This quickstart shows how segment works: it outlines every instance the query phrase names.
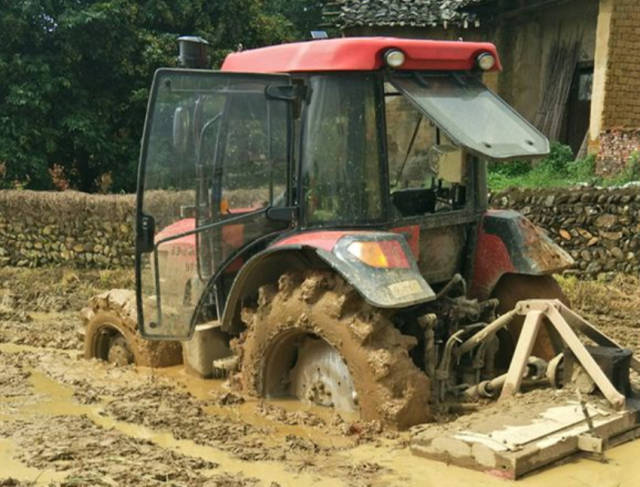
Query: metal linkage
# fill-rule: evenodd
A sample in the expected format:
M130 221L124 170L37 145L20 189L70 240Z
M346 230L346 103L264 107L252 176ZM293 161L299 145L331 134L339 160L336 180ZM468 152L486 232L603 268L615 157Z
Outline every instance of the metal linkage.
M517 313L515 309L502 315L473 335L458 347L457 354L460 356L470 351L483 342L494 335L498 331L509 324L513 318Z
M572 325L587 336L602 345L621 347L596 329L589 323L570 310L559 300L534 300L521 301L516 305L515 312L526 317L503 387L500 399L504 399L519 391L522 377L543 319L546 318L556 330L569 349L606 398L614 407L619 408L623 407L625 403L625 397L616 389L577 336ZM639 364L634 358L631 365L636 371Z

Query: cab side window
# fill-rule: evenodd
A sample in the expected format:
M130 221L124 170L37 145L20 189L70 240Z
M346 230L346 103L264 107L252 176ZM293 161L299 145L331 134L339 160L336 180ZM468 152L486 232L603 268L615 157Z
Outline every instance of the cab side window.
M225 147L222 168L222 182L221 207L222 213L239 213L253 211L271 205L286 205L287 158L286 103L275 103L264 98L263 94L257 95L245 94L233 96L229 103Z
M385 86L385 106L390 187L392 205L401 216L411 216L459 209L465 206L465 187L467 183L467 174L464 152L453 144L432 122L426 118L399 92L388 82Z

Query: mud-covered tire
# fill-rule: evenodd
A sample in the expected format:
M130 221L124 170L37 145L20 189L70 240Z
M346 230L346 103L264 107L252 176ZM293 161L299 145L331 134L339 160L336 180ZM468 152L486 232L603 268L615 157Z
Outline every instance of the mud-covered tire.
M505 313L513 309L518 301L529 299L558 299L569 307L569 301L553 276L546 275L542 276L531 276L515 274L507 274L500 279L492 294L493 298L498 298L500 302L497 308L499 314ZM544 326L540 330L531 355L550 360L561 351L561 340L545 318ZM508 358L512 355L514 346L520 334L524 321L524 316L516 316L509 325L509 329L512 339L512 343L501 343L503 359Z
M135 301L135 294L131 290L114 289L94 297L90 300L90 306L82 312L85 324L84 341L84 357L88 359L95 358L106 359L100 349L105 335L117 334L123 337L134 358L134 363L139 366L154 367L163 367L180 364L182 360L182 352L180 343L173 341L149 341L141 337L137 331L137 319Z
M333 273L322 271L308 271L304 273L287 273L282 275L277 284L263 285L259 290L257 309L244 308L241 316L248 328L233 346L240 357L240 381L244 392L264 398L267 379L264 375L274 350L283 351L277 346L285 337L311 335L321 338L337 350L347 366L357 394L360 417L366 421L377 420L384 424L401 429L430 420L430 382L428 377L414 365L407 351L417 343L414 338L401 334L384 314L366 304L354 289Z

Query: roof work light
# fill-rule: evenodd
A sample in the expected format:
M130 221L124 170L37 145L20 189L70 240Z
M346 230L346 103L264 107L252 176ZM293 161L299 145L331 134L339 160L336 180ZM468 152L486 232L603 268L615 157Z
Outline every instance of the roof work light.
M389 49L384 53L383 57L386 65L392 68L397 68L401 67L404 63L406 58L405 53L398 49Z
M476 61L479 68L484 71L488 71L494 67L496 63L496 59L491 53L487 52L483 52L477 56Z

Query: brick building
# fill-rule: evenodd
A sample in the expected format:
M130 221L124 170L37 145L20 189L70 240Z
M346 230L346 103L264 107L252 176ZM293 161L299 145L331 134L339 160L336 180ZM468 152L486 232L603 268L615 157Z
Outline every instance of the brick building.
M640 0L600 0L597 37L600 41L596 47L593 98L590 127L590 151L598 153L599 170L604 173L615 172L634 150L640 150Z
M640 150L640 0L371 0L364 2L357 0L337 0L328 3L325 12L326 24L339 28L344 35L390 35L394 36L493 41L498 47L505 68L504 72L486 77L484 81L551 138L571 145L575 153L587 151L598 155L598 171L604 174L614 172L625 164L633 150Z

